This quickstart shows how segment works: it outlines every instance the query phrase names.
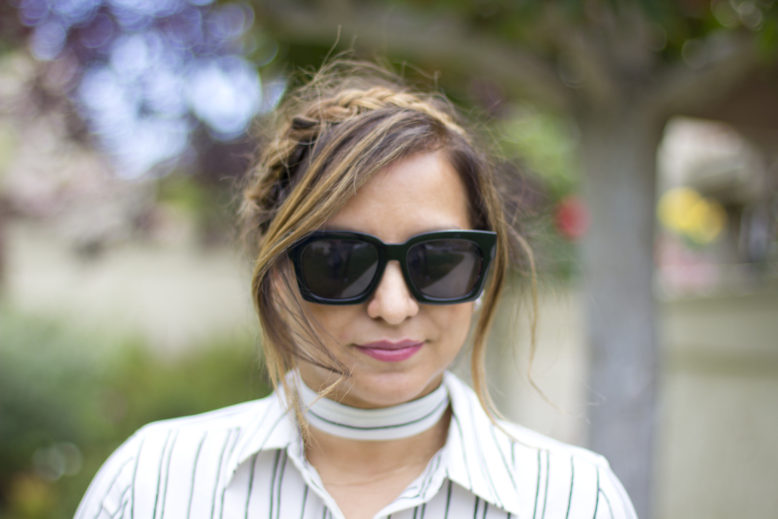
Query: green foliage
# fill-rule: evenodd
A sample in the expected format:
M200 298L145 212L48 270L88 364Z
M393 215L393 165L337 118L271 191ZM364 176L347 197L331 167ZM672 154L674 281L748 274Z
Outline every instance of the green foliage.
M174 172L157 180L157 203L163 207L167 206L177 213L180 213L195 224L195 228L201 241L206 244L216 242L229 243L233 235L230 230L234 223L234 185L230 182L210 182L198 177L185 174L181 172Z
M181 174L172 174L159 180L157 184L157 201L161 203L170 205L188 213L196 214L206 208L213 204L209 192L201 185L193 181L191 178Z
M759 36L758 42L760 50L765 60L774 62L778 57L778 12L771 17L766 19L763 24L763 28Z
M0 489L0 518L19 519L71 517L91 478L110 452L143 424L158 419L197 413L262 396L268 392L268 385L260 375L254 344L248 338L218 337L182 354L161 356L140 340L114 335L90 336L56 320L23 314L4 307L0 331Z
M539 111L527 105L518 107L496 124L496 134L503 155L509 160L522 162L528 169L529 183L536 186L539 192L530 203L534 205L521 225L530 240L541 277L566 280L577 275L578 258L576 244L562 235L556 225L555 214L560 200L577 192L580 175L577 158L578 147L577 132L571 121L561 115Z
M12 315L5 315L0 333L0 349L3 361L0 365L0 438L0 465L5 470L19 470L27 465L35 448L47 442L77 439L81 427L91 428L95 424L91 418L96 414L94 383L97 374L95 367L97 354L85 350L83 343L62 327L43 319Z
M535 110L525 105L498 123L497 133L504 153L509 157L521 158L551 193L552 199L557 199L570 193L575 190L580 173L576 156L578 150L575 130L569 120L561 116Z

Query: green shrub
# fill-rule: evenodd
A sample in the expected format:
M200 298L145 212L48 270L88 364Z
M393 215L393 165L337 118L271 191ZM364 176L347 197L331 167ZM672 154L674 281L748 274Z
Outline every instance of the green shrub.
M110 452L140 426L152 420L197 413L262 396L268 392L268 386L260 372L255 346L248 337L217 337L178 355L159 356L141 340L116 334L90 335L56 319L27 315L4 308L0 332L0 517L14 519L71 517L91 478Z

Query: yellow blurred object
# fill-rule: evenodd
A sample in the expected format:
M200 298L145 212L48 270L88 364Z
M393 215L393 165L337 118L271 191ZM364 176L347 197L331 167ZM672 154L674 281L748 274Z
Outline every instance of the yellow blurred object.
M699 244L707 244L713 242L724 229L726 222L726 214L722 206L717 201L706 198L693 189L686 187L678 187L670 190L663 194L659 201L658 208L658 215L661 223L666 227L686 237Z
M12 517L31 519L50 517L55 508L57 500L53 486L35 475L27 473L22 473L15 476L11 481L9 503Z

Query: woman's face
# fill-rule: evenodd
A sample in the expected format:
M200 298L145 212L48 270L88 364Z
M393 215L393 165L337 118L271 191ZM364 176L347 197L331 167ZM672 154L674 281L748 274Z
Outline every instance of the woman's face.
M353 406L368 408L389 406L409 401L424 395L439 385L444 370L450 365L465 341L471 322L473 304L431 305L417 302L407 288L398 261L389 261L378 287L367 301L360 304L339 306L325 305L303 301L304 312L320 328L319 338L339 361L346 365L352 374L331 397ZM437 230L470 228L467 196L462 180L441 152L415 154L379 172L325 225L325 229L356 231L374 235L386 243L400 243L417 234ZM301 375L310 388L321 390L337 377L326 370L303 361L300 366Z

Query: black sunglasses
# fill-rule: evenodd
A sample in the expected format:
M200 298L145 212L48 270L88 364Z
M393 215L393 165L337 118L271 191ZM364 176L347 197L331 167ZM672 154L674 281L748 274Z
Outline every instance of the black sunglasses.
M300 292L304 299L315 303L337 305L356 304L366 301L378 285L388 261L397 260L400 264L405 281L412 295L421 303L440 304L451 304L475 300L483 290L489 265L494 253L496 233L491 231L469 230L448 230L419 234L400 244L386 244L372 235L343 231L316 231L297 241L288 252L293 263Z

